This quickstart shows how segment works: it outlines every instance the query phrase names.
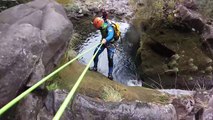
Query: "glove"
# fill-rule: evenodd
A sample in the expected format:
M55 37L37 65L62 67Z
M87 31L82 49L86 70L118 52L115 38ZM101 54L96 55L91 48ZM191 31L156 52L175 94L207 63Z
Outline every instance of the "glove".
M101 43L104 44L106 44L107 40L106 42L106 39L102 39Z

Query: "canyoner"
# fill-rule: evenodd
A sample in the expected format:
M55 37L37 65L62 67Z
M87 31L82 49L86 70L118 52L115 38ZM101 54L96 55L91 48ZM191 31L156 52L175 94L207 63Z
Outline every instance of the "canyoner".
M114 43L119 40L121 34L120 30L120 26L115 22L108 19L108 15L107 15L106 11L102 11L102 17L96 17L92 22L94 26L97 30L100 30L102 36L101 43L103 45L98 52L98 53L94 60L94 66L89 69L92 71L97 71L99 56L104 50L105 48L107 49L108 65L108 78L111 80L113 80L113 74L112 76L113 70L113 57L116 49ZM94 53L97 51L98 46L95 50Z

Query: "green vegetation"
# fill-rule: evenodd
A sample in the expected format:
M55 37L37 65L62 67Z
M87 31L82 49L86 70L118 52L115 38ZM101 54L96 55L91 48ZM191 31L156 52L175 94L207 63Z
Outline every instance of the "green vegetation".
M46 87L48 91L52 91L58 89L59 88L58 84L53 82L54 83L50 83L52 84L46 86Z
M137 10L135 14L134 25L139 27L141 26L141 22L145 22L145 24L149 24L150 26L154 28L154 27L162 24L162 20L167 22L169 23L174 21L174 17L172 12L175 6L175 4L176 0L146 0L142 1L143 5L144 6L136 6L138 5L134 3L137 3L136 0L130 0L131 5L136 7L133 8L137 8Z
M119 91L115 90L113 87L109 86L104 86L103 88L103 92L101 93L101 97L104 101L111 102L121 102L122 100L122 96Z

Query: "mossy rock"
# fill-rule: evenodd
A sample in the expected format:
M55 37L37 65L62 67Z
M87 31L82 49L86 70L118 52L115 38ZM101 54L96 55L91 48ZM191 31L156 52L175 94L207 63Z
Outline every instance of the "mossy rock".
M148 82L152 82L146 77L148 76L157 82L162 84L165 88L172 88L177 85L177 88L179 84L181 87L187 88L189 86L193 87L196 83L191 82L191 83L186 87L186 81L185 84L182 80L187 81L188 80L188 76L191 76L199 79L199 77L201 78L206 74L201 74L200 71L206 71L206 66L207 68L210 60L211 63L209 56L206 51L205 52L202 48L202 44L200 41L200 36L193 32L181 32L181 31L170 28L162 27L158 27L160 28L151 29L146 32L146 36L142 36L141 41L143 41L143 44L141 44L140 52L141 61L140 66L137 67L142 70L141 72L141 76ZM152 43L152 39L156 40L158 42L170 50L175 52L175 54L178 54L178 58L175 62L177 64L173 65L174 61L173 57L169 57L163 56L152 49L149 44ZM178 73L176 74L168 74L164 72L166 71L170 71L173 67L177 67L178 69ZM176 79L181 79L180 81ZM170 67L173 66L172 68Z
M108 78L97 72L87 71L87 72L77 92L93 98L101 99L105 99L103 97L103 93L106 86L108 86L116 90L118 95L122 96L122 101L136 101L136 100L148 103L157 103L164 104L169 103L170 99L171 98L167 95L162 93L157 90L141 87L129 87L121 84L115 81L112 81L108 79ZM76 61L62 71L51 81L58 85L60 89L66 89L69 91L73 86L80 75L83 71L85 67L85 66Z

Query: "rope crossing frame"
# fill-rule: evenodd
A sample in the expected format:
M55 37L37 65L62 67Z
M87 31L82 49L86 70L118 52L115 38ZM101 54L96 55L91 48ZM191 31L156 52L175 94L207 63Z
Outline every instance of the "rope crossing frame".
M92 50L93 48L97 47L97 46L99 43L95 45L86 51L80 54L68 62L57 69L42 79L34 85L33 86L29 88L25 91L19 95L15 98L0 109L0 118L3 114L4 113L15 104L26 96L31 92L37 88L39 86L45 82L59 72L69 65L76 60L81 57L85 54ZM97 54L97 52L96 53L90 61L89 63L90 63L85 69L82 74L84 73L84 75L81 75L79 78L77 82L80 81L82 80L79 80L80 78L83 79L84 76L89 67L88 67L91 63L91 62L95 57ZM75 86L72 88L76 87L75 88L76 90L78 86L75 87ZM99 47L97 51L100 49L100 47ZM103 44L99 45L102 46L102 45ZM74 94L73 92L72 96ZM80 84L79 82L78 85ZM56 118L55 120L57 120Z
M93 61L93 60L99 51L101 47L103 44L100 44L100 45L90 61L89 62L86 67L82 73L73 87L67 96L59 109L53 119L54 120L59 120L62 115L64 112L64 111L68 105L74 94L80 84L84 77L91 64Z

